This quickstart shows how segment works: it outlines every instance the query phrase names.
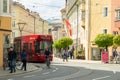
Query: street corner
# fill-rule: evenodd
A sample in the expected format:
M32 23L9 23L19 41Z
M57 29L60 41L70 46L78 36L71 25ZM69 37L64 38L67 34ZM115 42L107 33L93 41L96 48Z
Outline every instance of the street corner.
M9 69L3 70L1 67L0 72L0 78L7 76L9 76L21 74L32 72L40 70L39 71L43 70L42 69L40 66L36 66L31 63L28 63L27 66L27 70L26 71L22 70L20 70L16 69L16 72L10 73L10 70Z

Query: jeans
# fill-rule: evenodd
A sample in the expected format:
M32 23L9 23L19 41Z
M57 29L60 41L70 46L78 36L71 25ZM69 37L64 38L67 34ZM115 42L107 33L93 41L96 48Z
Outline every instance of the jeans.
M16 59L12 59L11 61L10 59L10 73L15 72L16 72L15 66L16 62Z
M22 60L23 65L22 66L21 70L25 69L23 70L26 71L26 65L27 61L26 60Z

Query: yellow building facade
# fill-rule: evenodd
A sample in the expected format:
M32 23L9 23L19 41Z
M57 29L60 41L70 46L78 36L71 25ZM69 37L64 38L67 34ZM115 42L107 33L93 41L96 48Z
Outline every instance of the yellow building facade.
M115 10L112 10L112 4L111 0L76 0L72 1L70 0L66 0L66 17L69 21L71 24L73 32L73 36L72 37L74 41L74 44L77 43L79 44L75 45L76 47L75 49L79 50L79 48L83 48L85 52L85 59L88 60L101 60L101 49L99 48L98 47L94 42L95 37L99 34L103 34L101 33L108 34L114 34L113 31L112 24L111 22L113 21L112 14ZM112 49L110 46L109 51L109 57L112 56ZM115 31L119 29L114 28Z
M89 9L89 27L88 25L89 29L89 34L88 32L89 38L89 45L88 43L89 47L89 52L88 56L89 54L89 59L92 60L90 59L95 60L101 60L101 56L100 58L101 55L100 50L97 46L96 44L95 46L94 40L97 35L103 33L107 34L111 34L111 1L109 0L89 0L89 5L88 3Z
M51 28L51 24L50 26L49 23L41 18L40 16L37 12L33 12L28 9L26 9L23 5L18 2L14 2L12 8L12 31L13 29L11 37L12 39L11 38L11 42L13 45L13 40L16 36L17 37L21 36L20 33L20 32L19 28L18 23L25 23L22 33L22 36L28 35L37 34L48 34L48 29Z
M4 62L3 59L7 57L7 49L10 45L9 40L9 36L11 33L11 19L12 21L11 16L11 8L12 0L0 0L0 66L1 68Z

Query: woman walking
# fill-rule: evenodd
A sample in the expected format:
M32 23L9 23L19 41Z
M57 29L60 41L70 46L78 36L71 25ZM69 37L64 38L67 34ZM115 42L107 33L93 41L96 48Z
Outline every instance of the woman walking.
M21 70L25 69L23 70L26 71L27 61L27 54L25 50L26 49L23 49L21 55L21 59L23 64Z

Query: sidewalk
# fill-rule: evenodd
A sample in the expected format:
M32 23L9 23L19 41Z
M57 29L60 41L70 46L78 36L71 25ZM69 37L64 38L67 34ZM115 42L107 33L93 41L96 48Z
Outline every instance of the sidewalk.
M87 60L73 59L68 59L68 62L65 62L66 63L71 64L71 62L75 64L72 66L84 67L85 68L99 70L103 70L116 72L120 72L120 64L114 64L108 63L104 63L100 61ZM62 59L60 58L56 58L58 57L54 58L56 61L62 61ZM63 62L63 63L64 63L64 62Z
M21 70L16 70L16 72L14 73L8 73L11 71L7 69L5 70L4 71L1 67L0 70L0 77L6 76L10 75L8 76L15 74L20 74L29 72L38 70L42 70L42 69L35 66L31 63L27 63L27 71Z

